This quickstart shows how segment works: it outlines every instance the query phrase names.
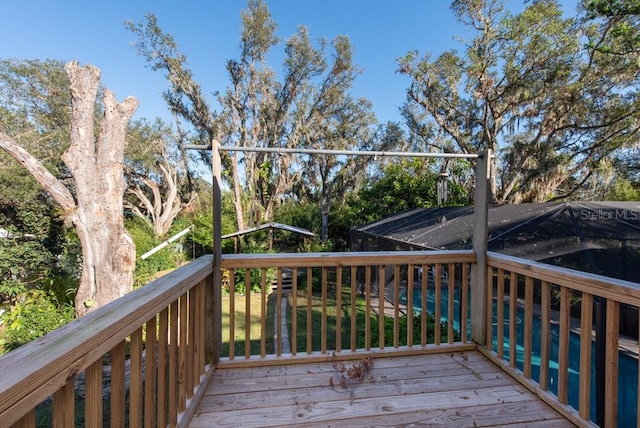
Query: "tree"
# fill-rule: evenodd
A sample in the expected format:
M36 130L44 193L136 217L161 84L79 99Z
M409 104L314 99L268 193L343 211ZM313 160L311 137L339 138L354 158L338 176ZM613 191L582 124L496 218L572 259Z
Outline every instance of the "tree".
M122 169L127 125L138 105L136 98L129 97L119 104L111 91L105 91L103 97L104 117L96 137L94 116L100 76L100 71L91 65L81 66L76 62L69 62L65 68L70 82L71 100L71 120L70 143L62 158L73 179L73 184L68 187L4 131L0 131L0 146L21 164L53 198L62 208L66 217L75 228L82 246L82 270L80 284L75 298L77 315L81 316L118 298L130 290L132 286L132 274L135 263L135 247L123 224L123 196L125 189Z
M193 191L193 179L186 148L186 144L193 142L200 144L211 144L218 136L217 122L208 102L202 92L200 85L194 81L192 72L187 65L187 57L179 52L177 44L170 34L165 34L159 26L155 14L147 14L145 22L137 24L131 21L126 22L126 27L139 38L134 46L137 53L146 59L151 69L155 71L164 70L170 87L162 94L176 121L176 125L180 143L178 147L188 183L188 192ZM206 164L210 164L210 159L205 153L201 153L201 160ZM222 159L228 164L226 157ZM188 129L182 126L186 125Z
M354 99L349 93L354 80L361 70L352 63L353 50L347 36L339 36L330 43L323 39L314 44L307 28L301 25L295 34L286 40L282 77L279 82L266 62L267 53L278 43L275 34L276 25L272 20L266 4L261 1L249 1L248 10L242 15L243 23L240 60L227 62L232 84L221 101L226 111L220 116L230 118L225 128L229 132L230 140L243 147L335 149L373 148L375 119L369 101L362 99ZM330 201L339 201L347 190L356 183L366 168L362 168L363 159L342 160L336 156L317 156L309 158L276 151L244 154L246 190L254 202L248 212L259 213L260 221L269 221L277 207L289 198L304 198L320 205L323 225L321 235L326 241Z
M432 160L415 159L403 159L388 165L376 176L371 178L368 182L358 193L358 199L351 204L356 207L360 217L357 223L365 223L392 215L404 210L419 208L430 208L438 205L437 190L437 182L440 170L440 166ZM461 165L453 165L452 169L454 177L448 185L448 195L446 206L461 206L469 203L469 193L455 180L456 172L464 172L465 167L462 161L457 162Z
M129 131L125 163L126 177L129 187L126 191L135 197L125 201L126 206L136 215L145 221L153 230L156 237L164 237L172 226L174 220L182 210L191 207L197 200L197 193L193 192L187 197L182 196L189 187L193 188L193 184L187 186L187 175L184 169L179 172L179 165L184 165L180 160L182 152L179 148L180 144L175 138L170 128L159 119L152 123L145 120L135 122Z
M368 125L373 120L368 102L349 97L347 93L358 70L351 62L351 47L346 37L339 37L331 44L334 61L330 65L325 56L329 54L327 40L321 40L314 45L306 27L299 27L298 31L285 42L285 56L280 80L267 62L267 55L279 42L276 32L277 25L273 20L266 3L261 0L249 0L247 10L243 11L239 58L226 61L231 85L217 97L223 109L220 115L209 114L215 122L215 126L201 120L202 114L187 120L198 129L216 129L222 144L271 149L303 147L311 147L315 144L336 144L346 149L345 142L354 147L371 137L362 133L364 120ZM226 178L232 185L237 226L242 230L248 223L270 221L276 208L291 194L305 190L302 175L308 164L298 156L290 153L248 152L236 152L225 160ZM179 93L191 94L187 101L194 106L208 106L192 76L185 68L185 57L177 52L173 38L161 31L154 16L150 16L145 24L128 26L139 36L138 49L155 69L164 68L173 88L180 87ZM348 132L346 120L357 119ZM330 133L343 140L330 143ZM324 180L337 176L331 173ZM351 132L351 138L345 138Z
M180 144L178 145L189 185L188 192L193 192L193 179L189 166L189 159L185 146L187 142L194 141L200 144L209 144L221 139L220 121L212 110L208 101L203 94L200 85L194 80L193 75L187 64L187 57L178 51L178 46L173 37L163 32L158 23L157 18L154 14L148 14L145 18L145 22L136 24L131 21L126 22L126 27L137 36L138 40L135 45L136 52L145 58L153 71L164 70L170 87L164 92L163 96L175 118ZM223 165L224 179L231 183L235 194L236 219L239 226L244 225L244 219L240 203L241 194L237 158L232 159L223 151L221 158ZM210 160L205 153L201 151L201 160L208 164Z
M399 70L412 78L404 113L424 129L429 129L428 123L433 123L437 132L451 139L457 151L474 152L489 148L499 155L493 165L492 195L495 202L541 201L575 195L598 171L598 167L619 149L630 145L637 139L639 103L637 89L638 77L628 58L622 59L595 49L582 49L587 39L593 45L607 39L606 30L581 19L564 18L557 1L544 0L531 3L516 17L504 12L503 4L497 0L455 0L451 6L457 19L476 31L476 37L466 43L464 57L450 50L433 61L427 56L419 59L414 51L399 61Z
M600 21L602 37L589 43L589 47L604 53L633 57L637 55L640 51L640 0L588 0L583 2L583 6L586 11L586 20L591 21Z

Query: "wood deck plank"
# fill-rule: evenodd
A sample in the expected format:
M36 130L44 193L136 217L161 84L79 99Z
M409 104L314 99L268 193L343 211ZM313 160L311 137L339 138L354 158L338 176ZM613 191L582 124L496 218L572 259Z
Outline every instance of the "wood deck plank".
M516 426L520 425L552 427L574 426L476 351L462 353L375 359L373 368L363 382L350 382L351 387L347 390L339 386L339 375L329 360L325 363L297 364L288 366L217 369L212 378L191 422L190 427L225 426L259 427L278 426L347 426L352 427L426 425L457 426ZM331 387L328 380L333 376L335 386Z

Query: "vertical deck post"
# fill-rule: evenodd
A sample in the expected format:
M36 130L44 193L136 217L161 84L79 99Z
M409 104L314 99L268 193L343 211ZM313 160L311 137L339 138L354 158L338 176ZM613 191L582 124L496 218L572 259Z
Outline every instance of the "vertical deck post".
M212 148L213 192L213 258L212 281L208 281L206 299L207 304L206 339L206 348L207 362L212 363L217 363L221 355L222 349L222 323L221 290L222 274L220 266L222 253L221 248L221 238L222 234L221 225L221 188L222 182L221 175L222 167L218 141L212 140Z
M476 258L476 264L472 267L471 278L471 339L481 345L486 345L487 293L488 282L487 277L488 205L490 177L489 167L490 167L491 150L486 150L478 156L476 167L476 180L474 200L474 225L473 248Z

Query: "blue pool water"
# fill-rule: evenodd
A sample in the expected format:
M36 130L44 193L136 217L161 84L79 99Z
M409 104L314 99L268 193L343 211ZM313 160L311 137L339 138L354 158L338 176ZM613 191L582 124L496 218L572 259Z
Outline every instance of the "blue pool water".
M633 357L619 352L618 416L619 426L635 426L637 411L638 369L638 361ZM579 400L579 384L580 336L575 333L571 333L569 347L568 403L577 409ZM549 369L549 390L557 395L559 339L559 326L552 323ZM441 298L440 311L444 322L451 316L455 328L459 331L460 309L459 288L454 289L454 314L448 314L448 288L444 285L441 290ZM534 316L533 321L532 377L535 381L539 381L540 365L541 320ZM524 358L524 313L518 308L517 315L517 339L516 344L517 366L522 371ZM591 387L591 419L595 421L596 417L596 410L595 384L596 380L595 367L595 342L592 348ZM508 357L510 348L509 339L509 325L508 321L509 303L505 302L504 307L505 320L504 325L504 355ZM427 311L435 313L435 290L430 286L427 296ZM413 292L413 305L415 311L420 312L421 308L421 290L418 286ZM497 351L497 335L496 304L494 300L493 345L493 350ZM407 303L406 294L400 296L402 302ZM469 325L466 331L471 331Z

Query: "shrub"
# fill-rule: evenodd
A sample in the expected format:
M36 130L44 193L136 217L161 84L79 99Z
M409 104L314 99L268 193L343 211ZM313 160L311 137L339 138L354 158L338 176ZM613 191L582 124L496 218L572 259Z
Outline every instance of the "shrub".
M154 278L155 274L161 271L175 268L182 257L182 254L176 254L170 245L155 253L145 260L140 259L136 260L136 266L134 272L134 287L138 287L144 285ZM138 258L162 242L162 240L154 236L153 231L144 221L138 218L126 219L125 225L133 240L136 246L136 254Z
M25 300L16 304L8 311L3 314L0 320L4 328L0 341L0 345L5 353L12 350L70 322L74 317L74 306L68 302L60 303L53 293L35 290L27 294Z

